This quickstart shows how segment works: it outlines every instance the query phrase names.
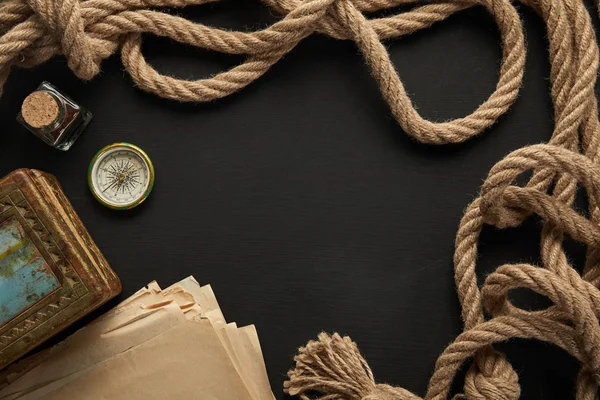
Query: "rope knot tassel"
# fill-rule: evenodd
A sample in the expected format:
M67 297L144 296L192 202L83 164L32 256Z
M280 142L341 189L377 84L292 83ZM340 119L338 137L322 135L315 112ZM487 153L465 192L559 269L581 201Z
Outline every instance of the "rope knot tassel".
M296 367L288 372L288 380L284 384L284 391L291 395L299 395L303 400L312 399L309 395L316 393L321 395L314 400L338 399L351 400L421 400L417 396L404 389L382 384L376 384L371 370L355 343L348 336L342 337L336 333L332 335L320 333L317 341L310 341L306 346L299 349L298 354L294 359Z

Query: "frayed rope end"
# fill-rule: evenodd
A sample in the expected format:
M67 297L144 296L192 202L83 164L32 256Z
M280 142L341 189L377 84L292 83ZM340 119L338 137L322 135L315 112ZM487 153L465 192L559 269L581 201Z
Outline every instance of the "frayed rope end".
M321 333L316 341L310 341L305 347L301 347L294 359L296 367L288 372L288 379L284 384L284 391L288 394L293 396L297 395L304 399L325 400L333 399L362 400L388 399L407 400L415 400L420 398L401 388L395 388L388 385L377 385L374 380L372 372L366 361L360 353L357 345L347 336L343 337L336 333L332 335Z

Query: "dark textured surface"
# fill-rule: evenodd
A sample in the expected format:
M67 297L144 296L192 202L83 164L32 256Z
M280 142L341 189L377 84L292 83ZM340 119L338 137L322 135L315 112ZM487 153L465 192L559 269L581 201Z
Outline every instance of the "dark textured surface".
M135 90L116 56L104 63L102 75L87 84L74 77L61 57L37 69L13 72L0 103L0 176L20 167L38 168L56 175L90 232L122 280L125 297L155 278L164 286L193 273L201 283L211 283L227 318L240 324L257 324L274 392L281 400L283 380L296 348L323 330L350 334L364 352L379 381L393 383L423 395L438 354L462 330L453 281L452 258L454 236L463 210L474 197L489 168L512 149L549 140L552 129L552 111L548 93L548 67L544 27L533 13L522 11L528 34L528 58L525 84L516 105L490 130L463 145L432 147L415 143L406 136L392 118L354 44L311 36L260 80L239 94L208 105L181 105ZM469 10L426 31L389 44L391 55L409 92L425 117L441 120L466 115L489 96L496 83L501 49L494 21L482 10ZM117 140L135 143L147 151L156 165L157 184L147 203L130 212L112 212L96 203L86 186L87 164L98 149ZM56 151L22 129L15 120L22 99L43 80L49 80L89 108L96 117L68 154ZM576 361L550 345L516 341L504 346L521 377L524 399L571 399ZM204 77L234 65L240 59L190 49L161 39L149 38L143 48L150 62L162 72L185 78ZM539 224L535 220L511 231L484 230L479 270L483 276L503 262L536 261ZM270 12L252 0L228 0L222 4L193 8L182 13L207 24L238 29L256 29L273 20Z

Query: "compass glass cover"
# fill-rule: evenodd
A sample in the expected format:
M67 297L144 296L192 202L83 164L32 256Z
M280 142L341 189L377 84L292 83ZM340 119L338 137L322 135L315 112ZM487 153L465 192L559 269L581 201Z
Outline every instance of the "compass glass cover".
M125 147L116 147L106 151L98 157L95 163L92 167L91 176L91 182L96 195L100 201L114 207L125 207L133 205L142 201L147 194L151 181L150 168L146 160L137 152L133 149Z

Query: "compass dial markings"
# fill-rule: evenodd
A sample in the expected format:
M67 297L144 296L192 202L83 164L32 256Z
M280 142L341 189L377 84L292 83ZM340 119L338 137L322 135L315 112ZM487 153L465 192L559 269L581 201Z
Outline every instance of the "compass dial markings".
M96 193L101 201L105 202L112 206L126 206L137 203L146 196L151 180L151 172L148 164L145 158L140 155L136 151L125 146L121 147L118 146L100 155L92 168L91 183L96 189Z

